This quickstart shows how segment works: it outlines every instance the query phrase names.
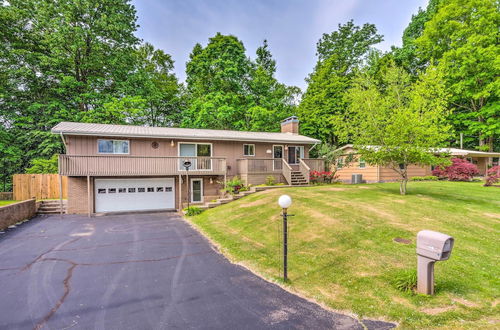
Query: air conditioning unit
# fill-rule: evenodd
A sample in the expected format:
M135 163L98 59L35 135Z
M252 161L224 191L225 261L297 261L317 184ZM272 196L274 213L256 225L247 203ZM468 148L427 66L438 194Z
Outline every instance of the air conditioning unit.
M354 184L359 184L363 182L362 175L363 174L352 174L352 176L351 183Z

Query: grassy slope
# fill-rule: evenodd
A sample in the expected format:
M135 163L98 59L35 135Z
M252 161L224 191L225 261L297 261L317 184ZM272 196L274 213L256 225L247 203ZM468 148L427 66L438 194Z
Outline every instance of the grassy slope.
M354 312L360 316L378 317L399 322L402 327L493 327L498 326L500 282L499 269L500 189L494 187L486 188L476 183L418 182L408 184L409 196L399 196L397 183L350 186L339 185L302 188L285 188L258 193L208 211L190 219L221 247L230 258L247 266L269 279L279 280L280 268L279 227L281 223L277 201L278 196L285 193L293 197L294 202L290 210L295 216L290 219L289 269L290 289L321 302L334 309ZM391 275L403 269L416 269L415 242L416 233L422 229L442 231L455 237L455 246L450 260L436 264L436 295L432 297L407 294L396 290L391 283ZM393 242L395 236L412 240L412 244L406 245Z
M4 206L14 203L18 202L19 201L5 200L0 200L0 206Z

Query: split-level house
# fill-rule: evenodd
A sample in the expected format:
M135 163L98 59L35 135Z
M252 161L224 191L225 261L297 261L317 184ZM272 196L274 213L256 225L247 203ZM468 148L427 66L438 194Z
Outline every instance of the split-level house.
M390 182L399 180L399 174L391 168L386 166L381 166L367 163L363 158L359 156L357 151L351 143L336 150L341 155L337 158L336 169L336 173L340 181L347 183L353 182L353 175L361 175L363 182L371 183L382 182ZM485 175L488 169L499 164L500 153L496 152L486 152L453 148L440 148L436 151L440 154L455 158L464 158L478 167L479 175ZM419 176L428 176L432 175L433 166L426 165L422 166L413 164L407 166L408 178Z
M281 123L281 132L258 132L117 125L67 122L62 122L53 128L52 132L61 136L67 153L59 156L59 174L68 177L67 213L92 213L149 210L181 210L187 203L200 204L220 197L224 182L238 175L246 184L263 184L270 175L277 181L289 185L308 184L310 170L323 170L324 164L322 159L308 159L309 150L321 141L298 134L299 124L297 117L289 117ZM192 164L189 168L184 167L186 160Z

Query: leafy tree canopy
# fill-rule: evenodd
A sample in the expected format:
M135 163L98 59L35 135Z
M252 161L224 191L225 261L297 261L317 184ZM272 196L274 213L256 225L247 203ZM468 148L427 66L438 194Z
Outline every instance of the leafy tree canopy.
M387 68L380 82L362 71L354 80L353 86L349 91L347 96L350 105L343 121L342 137L344 141L352 141L355 147L367 163L390 167L401 176L401 193L406 194L407 170L408 165L413 164L423 165L428 164L439 164L443 162L443 158L435 155L432 151L443 144L449 138L450 128L445 121L448 114L446 101L447 95L441 72L435 67L429 68L416 82L412 83L409 74L399 67L393 65Z
M345 91L350 87L354 73L365 60L371 46L382 41L382 36L377 33L376 27L372 24L365 24L361 27L354 25L352 20L343 25L339 25L338 31L323 35L317 44L317 51L318 61L313 72L307 80L309 84L298 109L298 114L301 121L301 132L330 144L338 145L338 121L345 112L348 105L345 98Z

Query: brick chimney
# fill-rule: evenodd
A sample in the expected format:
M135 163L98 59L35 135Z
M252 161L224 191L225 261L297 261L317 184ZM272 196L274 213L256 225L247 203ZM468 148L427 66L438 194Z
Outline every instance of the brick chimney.
M281 132L284 133L299 134L299 122L298 117L294 116L292 116L285 119L281 122Z

